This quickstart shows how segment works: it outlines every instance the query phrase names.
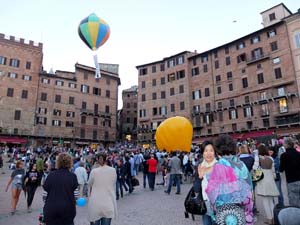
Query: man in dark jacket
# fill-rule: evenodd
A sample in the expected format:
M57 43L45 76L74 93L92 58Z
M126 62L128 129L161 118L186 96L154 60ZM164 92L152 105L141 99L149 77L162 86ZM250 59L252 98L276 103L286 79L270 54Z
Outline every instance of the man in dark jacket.
M131 166L131 163L129 162L130 158L131 157L127 156L125 157L125 161L126 161L124 165L125 177L126 184L128 185L129 189L129 193L132 193L134 188L133 189L132 182Z
M115 167L117 175L116 190L116 194L117 200L118 200L121 193L121 198L123 198L123 188L124 186L126 191L128 190L125 184L125 179L126 169L123 164L123 160L122 159L118 159Z
M148 178L149 166L148 167L147 161L149 158L149 156L147 155L144 157L144 161L142 162L143 168L143 187L146 188L146 183ZM149 181L148 179L148 183L149 185Z
M300 207L300 153L295 150L294 146L294 142L292 138L286 138L284 141L285 149L286 147L286 152L281 155L280 160L280 169L279 167L280 172L285 172L286 176L289 201L289 202L291 206L295 206Z

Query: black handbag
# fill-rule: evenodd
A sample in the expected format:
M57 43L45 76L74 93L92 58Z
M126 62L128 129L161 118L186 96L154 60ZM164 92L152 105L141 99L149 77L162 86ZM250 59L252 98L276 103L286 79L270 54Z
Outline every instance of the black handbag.
M132 178L132 186L135 187L135 186L139 186L139 180L136 178Z
M188 218L188 213L192 214L192 218L194 221L194 215L205 215L207 211L207 209L204 201L202 196L202 192L201 190L198 194L194 191L194 187L192 187L188 193L184 202L185 210L185 217Z

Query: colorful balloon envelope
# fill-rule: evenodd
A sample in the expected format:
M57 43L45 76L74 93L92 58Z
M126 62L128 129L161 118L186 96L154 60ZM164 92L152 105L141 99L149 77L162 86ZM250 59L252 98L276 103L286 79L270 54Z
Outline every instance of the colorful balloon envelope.
M103 19L99 18L96 14L93 13L81 21L78 30L79 35L82 40L91 50L95 51L107 41L110 35L110 29L108 25Z
M103 19L99 18L96 14L93 13L81 21L79 25L78 30L79 35L82 40L91 50L95 51L107 41L110 35L110 29L108 25ZM96 66L95 74L95 78L101 78L100 67L98 63L98 59L96 54L94 57L95 68Z
M183 151L190 152L191 148L193 132L193 128L191 122L187 119L185 117L177 116L176 117L172 117L167 119L160 124L156 131L155 140L156 138L156 144L159 150L165 150L169 152L174 151Z

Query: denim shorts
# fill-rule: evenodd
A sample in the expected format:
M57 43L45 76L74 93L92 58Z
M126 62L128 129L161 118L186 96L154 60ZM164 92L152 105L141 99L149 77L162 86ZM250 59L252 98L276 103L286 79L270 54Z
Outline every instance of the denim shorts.
M12 183L12 189L16 189L21 190L23 189L22 184L17 184L19 183L16 184Z

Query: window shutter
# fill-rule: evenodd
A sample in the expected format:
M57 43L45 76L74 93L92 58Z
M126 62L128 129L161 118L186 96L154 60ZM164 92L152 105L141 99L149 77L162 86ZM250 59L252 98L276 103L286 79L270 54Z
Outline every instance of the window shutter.
M231 112L232 111L228 111L229 113L229 119L231 120L232 119Z
M89 86L87 86L87 93L89 93Z
M20 61L21 60L17 60L17 67L19 67Z
M238 110L237 109L235 110L236 114L236 119L238 119Z
M244 113L244 117L247 117L247 113L246 110L247 112L246 108L243 108Z
M251 111L251 116L255 115L253 113L253 107L250 107Z

